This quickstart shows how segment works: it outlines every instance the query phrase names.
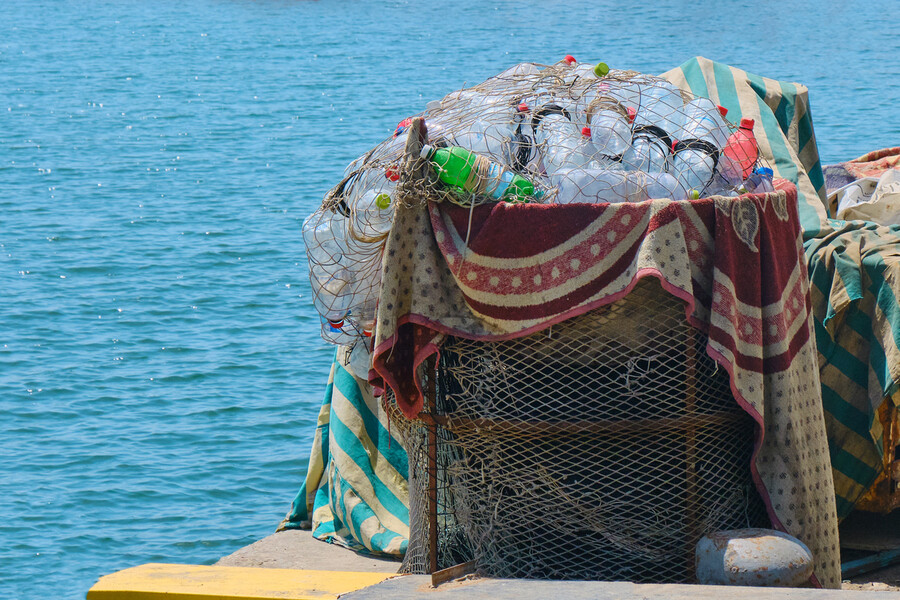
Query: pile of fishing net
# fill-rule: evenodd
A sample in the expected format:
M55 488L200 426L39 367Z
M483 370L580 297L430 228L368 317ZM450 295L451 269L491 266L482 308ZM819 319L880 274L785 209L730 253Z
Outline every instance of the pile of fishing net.
M428 103L423 113L429 141L419 158L429 163L435 175L420 183L420 200L447 201L468 206L490 202L589 203L642 201L658 198L681 200L717 195L735 196L747 192L772 191L772 171L760 163L750 119L737 126L726 119L727 111L705 98L692 98L663 79L631 71L611 70L603 63L586 65L568 57L556 65L518 64L476 86L451 93L441 100ZM350 164L341 182L327 194L323 204L303 225L315 306L322 319L322 337L335 344L352 344L374 333L376 304L380 291L383 248L397 203L409 202L411 186L399 194L410 118L400 122L393 135Z

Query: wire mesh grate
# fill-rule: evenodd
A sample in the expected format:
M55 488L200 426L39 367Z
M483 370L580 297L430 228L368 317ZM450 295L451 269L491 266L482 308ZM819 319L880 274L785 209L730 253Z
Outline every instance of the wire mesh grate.
M755 425L731 396L727 375L705 353L706 337L685 323L683 303L664 292L654 280L644 280L624 299L518 340L488 343L450 337L443 346L433 375L435 393L424 421L406 421L394 411L394 422L403 429L410 460L410 542L404 565L406 572L423 573L475 559L481 574L496 577L615 580L642 582L692 582L694 546L703 534L718 530L770 525L765 509L753 484L749 468Z

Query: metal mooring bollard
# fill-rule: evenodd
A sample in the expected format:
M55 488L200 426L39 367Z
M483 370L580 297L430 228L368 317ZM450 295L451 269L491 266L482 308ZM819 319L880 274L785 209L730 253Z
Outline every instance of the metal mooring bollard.
M793 536L770 529L744 529L715 532L701 538L696 547L695 566L698 582L704 584L779 587L799 587L807 582L813 571L813 557L807 546Z

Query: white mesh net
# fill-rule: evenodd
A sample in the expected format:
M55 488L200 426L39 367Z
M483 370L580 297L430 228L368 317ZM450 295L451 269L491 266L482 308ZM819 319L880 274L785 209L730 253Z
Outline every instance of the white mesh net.
M704 98L691 98L665 80L631 71L607 70L605 66L562 61L554 66L521 63L476 86L451 93L441 100L428 103L424 114L429 144L421 157L429 161L435 176L420 189L422 198L468 205L499 201L555 203L638 202L653 198L685 199L771 190L771 170L760 164L751 122L738 127L726 120L725 110ZM382 251L396 204L405 201L397 191L403 174L408 119L399 124L394 135L349 165L340 184L328 193L321 208L307 219L302 229L307 248L314 301L322 320L323 338L346 345L372 333L380 284Z

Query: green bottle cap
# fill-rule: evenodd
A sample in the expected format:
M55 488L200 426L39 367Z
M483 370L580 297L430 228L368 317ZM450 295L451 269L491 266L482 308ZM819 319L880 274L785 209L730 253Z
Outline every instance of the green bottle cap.
M391 201L391 199L389 195L385 193L380 193L375 198L375 203L376 207L382 210L389 208Z
M699 199L700 197L700 193L698 190L694 189L689 192L689 198L695 200Z
M608 65L603 62L599 62L594 68L594 74L598 77L603 77L607 75L610 70Z

